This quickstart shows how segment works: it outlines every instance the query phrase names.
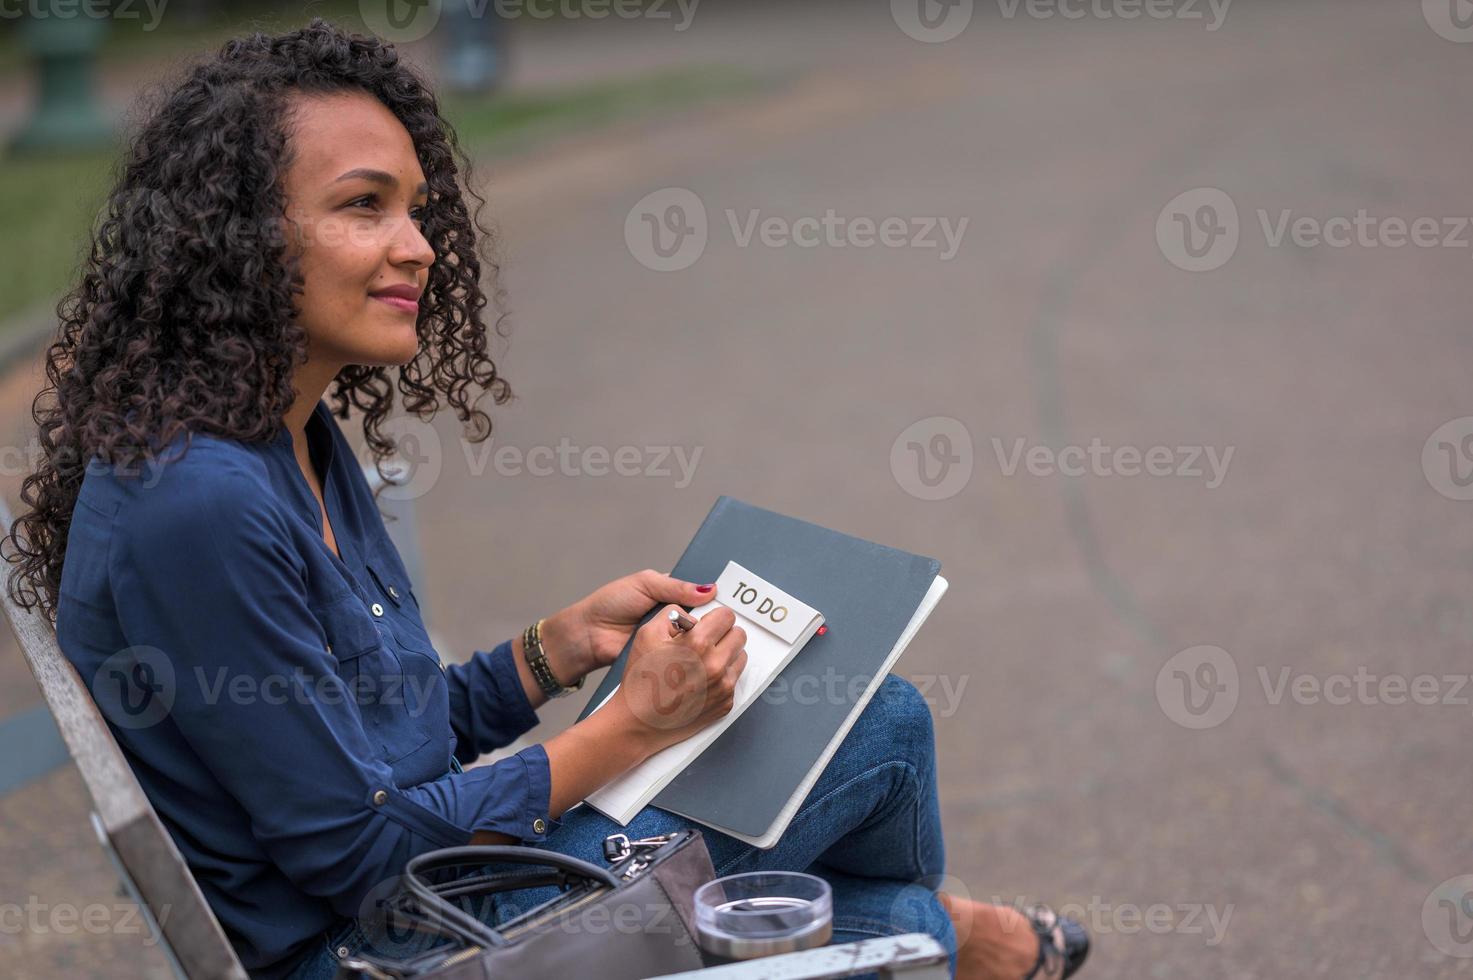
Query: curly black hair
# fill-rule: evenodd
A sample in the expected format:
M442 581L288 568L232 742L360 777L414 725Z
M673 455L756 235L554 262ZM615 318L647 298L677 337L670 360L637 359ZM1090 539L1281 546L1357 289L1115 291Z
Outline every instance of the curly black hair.
M287 100L292 94L369 93L390 110L408 131L430 189L421 230L435 253L418 317L419 353L394 372L407 411L426 421L435 414L441 393L477 443L491 435L491 419L474 405L486 389L502 405L513 393L489 356L483 307L503 307L493 237L479 222L484 199L471 185L470 163L426 82L386 41L344 30L320 17L294 32L233 38L151 100L119 160L75 287L58 303L59 333L46 352L46 384L31 404L41 450L39 466L23 480L21 499L28 508L0 542L15 549L9 594L26 610L38 604L54 624L71 515L90 459L116 467L138 466L180 433L202 432L248 442L272 439L294 399L293 371L306 360L306 332L297 323L293 296L304 289L291 243L262 229L280 228L284 215L283 179L291 159ZM393 406L394 386L387 368L348 365L327 391L334 416L347 419L350 403L362 411L366 444L381 474L396 445L379 427Z

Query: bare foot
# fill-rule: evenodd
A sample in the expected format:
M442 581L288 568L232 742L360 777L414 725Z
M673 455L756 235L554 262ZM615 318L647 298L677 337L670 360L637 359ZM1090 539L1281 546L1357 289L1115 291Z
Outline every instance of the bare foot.
M957 938L956 980L1019 980L1030 972L1038 959L1039 942L1027 919L1017 909L960 898L938 891L938 897L952 919Z

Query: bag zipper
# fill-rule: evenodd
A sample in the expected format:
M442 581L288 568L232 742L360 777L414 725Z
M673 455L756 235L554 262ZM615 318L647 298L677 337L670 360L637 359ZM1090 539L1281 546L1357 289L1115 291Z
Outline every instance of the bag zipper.
M616 865L635 854L660 848L683 833L683 830L671 833L633 840L623 833L612 834L605 838L603 845L605 859L612 865ZM628 877L627 873L622 877Z
M632 840L626 834L618 833L607 836L603 844L605 857L612 864L634 857L619 875L621 880L628 880L653 863L647 852L656 850L689 831L677 831L671 833ZM584 896L570 904L550 908L538 918L501 932L502 937L510 939L553 918L575 910L590 902L604 897L609 892L602 890L592 890Z
M508 929L499 930L500 935L507 939L513 938L548 921L580 907L607 894L607 891L590 891L570 904L555 906L547 909L540 916Z
M481 946L473 944L448 956L435 967L436 970L444 969L461 963L478 955L483 951Z
M635 857L619 875L621 880L628 880L652 863L645 853L658 849L688 831L678 831L634 840L621 833L610 835L604 841L604 856L613 866L631 857ZM592 890L572 903L548 908L538 917L499 932L504 938L511 939L552 919L577 909L608 894L602 890ZM481 946L470 946L451 954L434 968L441 969L458 964L483 952Z

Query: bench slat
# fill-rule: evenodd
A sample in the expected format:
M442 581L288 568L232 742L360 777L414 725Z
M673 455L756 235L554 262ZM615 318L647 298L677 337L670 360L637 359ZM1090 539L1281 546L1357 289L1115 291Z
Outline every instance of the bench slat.
M191 980L247 980L245 972L175 844L145 796L84 683L57 644L54 630L39 608L24 610L4 588L0 588L0 604L88 791L104 831L132 883L153 914L177 962ZM0 499L0 519L7 530L14 524L8 505Z

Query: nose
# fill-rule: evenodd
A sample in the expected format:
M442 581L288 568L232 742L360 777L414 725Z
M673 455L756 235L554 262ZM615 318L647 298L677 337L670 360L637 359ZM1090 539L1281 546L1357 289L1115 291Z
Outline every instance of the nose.
M417 268L427 268L434 263L435 252L416 223L406 215L400 225L391 243L389 259L395 265Z

